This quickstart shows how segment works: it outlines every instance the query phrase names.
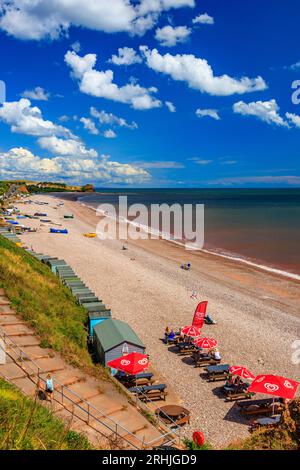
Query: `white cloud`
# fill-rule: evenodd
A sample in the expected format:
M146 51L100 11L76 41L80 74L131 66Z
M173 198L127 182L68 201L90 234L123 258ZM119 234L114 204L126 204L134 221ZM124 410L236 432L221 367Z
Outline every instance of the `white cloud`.
M38 139L38 143L40 147L47 150L51 153L56 155L72 157L74 159L86 159L97 158L99 153L94 149L87 149L84 144L80 141L73 139L65 139L59 138L55 136L49 137L42 137Z
M220 120L221 119L219 115L217 110L213 109L199 109L201 108L197 109L195 113L199 118L204 117L210 117L216 120Z
M297 127L299 127L300 129L300 116L293 113L286 113L285 115L288 120Z
M289 66L288 68L293 71L298 71L300 68L300 61L297 62Z
M53 158L43 158L35 155L29 150L21 147L19 148L13 148L7 152L0 153L0 168L1 174L8 179L19 178L23 178L39 180L44 180L46 174L48 179L52 178L56 180L66 180L79 183L91 182L95 183L132 184L141 183L149 180L151 176L146 170L132 165L110 161L108 156L98 156L92 159L88 158L83 158L79 159L70 154L68 157L57 156Z
M104 132L103 134L105 138L112 139L117 137L117 134L111 129L109 129L105 131Z
M234 104L233 107L234 112L246 116L254 116L261 120L270 124L275 124L279 126L288 127L288 123L278 114L279 107L275 99L268 101L260 101L248 103L248 104L242 101L240 101Z
M187 28L186 26L182 26L174 27L168 25L161 28L156 29L155 38L162 46L171 47L175 46L176 44L185 42L188 38L191 33L191 29Z
M82 92L89 95L107 99L123 103L130 104L132 108L142 110L160 107L162 102L151 95L157 90L153 88L145 88L135 83L129 83L123 86L119 86L113 82L114 78L114 74L112 70L100 71L94 69L97 57L95 54L88 54L83 57L78 56L74 51L68 51L65 56L65 61L72 71L72 75L79 80L79 87Z
M73 50L77 53L80 52L81 48L81 45L79 41L75 41L75 42L70 45L72 46L70 46L72 50Z
M28 177L33 179L38 176L56 174L60 172L61 168L54 160L47 158L40 158L31 153L30 151L21 147L19 148L13 148L7 152L0 153L0 163L1 175L8 177Z
M165 104L170 112L173 113L177 112L176 111L176 108L174 104L173 103L169 101L165 101Z
M204 165L208 165L213 162L213 160L197 158L197 157L195 158L189 159L195 162L196 164L206 166Z
M20 39L39 40L43 38L57 39L61 36L67 34L70 27L75 26L108 33L125 32L132 34L143 34L156 23L161 13L172 8L191 7L195 5L194 0L141 0L137 2L133 0L84 0L32 0L1 0L0 7L0 28L9 34Z
M214 24L214 18L206 13L202 14L201 14L194 18L192 22L194 23L192 24L207 24L211 25Z
M134 164L140 168L151 169L181 169L185 167L182 163L174 161L157 161L151 162L137 162Z
M44 120L41 111L38 107L32 107L29 99L22 98L18 101L14 102L5 102L0 109L0 120L11 126L11 132L37 136L44 136L57 135L70 137L73 135L69 130L62 126L54 124L52 121Z
M81 119L80 117L80 122L82 123L84 127L90 134L97 135L99 134L99 131L96 126L94 122L89 118L82 117Z
M32 90L26 90L22 93L22 97L27 98L33 100L44 101L48 101L50 94L47 92L41 87L37 87Z
M99 111L94 107L91 107L90 110L91 115L95 118L101 123L99 124L105 124L114 125L120 127L125 127L131 129L137 129L138 125L133 121L132 123L128 123L124 118L121 118L111 113L107 113L107 112L103 110Z
M224 96L264 90L268 87L262 77L253 78L243 77L239 79L233 78L225 74L220 76L215 76L211 67L205 59L198 58L191 54L182 54L172 55L169 53L162 55L155 49L151 50L146 46L140 46L140 49L144 56L148 67L158 72L171 76L174 80L186 82L191 88L214 95Z
M131 65L137 63L141 63L142 59L133 48L125 47L121 48L118 48L118 55L112 55L111 59L108 61L116 65Z

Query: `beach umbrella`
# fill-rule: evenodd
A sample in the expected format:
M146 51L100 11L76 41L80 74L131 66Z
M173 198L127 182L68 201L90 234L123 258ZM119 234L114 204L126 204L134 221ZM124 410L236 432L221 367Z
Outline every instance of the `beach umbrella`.
M244 367L240 366L231 366L229 369L229 373L233 375L236 375L245 379L254 379L255 377L251 371Z
M197 347L204 349L211 349L217 346L217 340L207 337L203 337L195 340L194 343Z
M135 375L146 370L148 368L149 362L148 357L145 355L137 352L133 352L129 354L110 361L106 364L110 367L114 369L120 370L126 373L131 375Z
M189 326L185 326L181 329L181 333L186 336L195 337L196 337L200 336L201 332L200 328L199 328L195 326L191 325Z
M293 380L283 377L275 375L269 374L271 375L258 375L253 381L248 390L250 392L258 393L262 393L287 399L293 399L297 390L299 383Z
M248 390L250 392L267 394L273 396L273 413L274 415L275 403L275 396L290 400L294 398L296 392L299 384L299 382L280 376L270 374L268 375L258 375L253 381Z

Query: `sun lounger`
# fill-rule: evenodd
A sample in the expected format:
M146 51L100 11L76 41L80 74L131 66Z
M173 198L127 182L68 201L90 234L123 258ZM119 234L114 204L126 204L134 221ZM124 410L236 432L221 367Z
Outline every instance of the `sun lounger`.
M165 400L168 393L165 389L167 388L166 384L160 384L156 385L144 386L136 387L132 387L128 390L138 396L139 399L143 401L147 401L156 400L156 399L161 400L161 399Z
M255 400L241 401L237 402L237 405L240 409L241 413L245 415L266 414L272 414L274 407L274 411L278 411L282 408L280 403L277 398L276 400L275 398L275 405L273 408L273 400L271 397L270 399L266 398L266 399Z
M205 372L206 370L207 374L208 381L226 380L227 377L229 372L229 364L220 364L218 365L213 365L206 367Z

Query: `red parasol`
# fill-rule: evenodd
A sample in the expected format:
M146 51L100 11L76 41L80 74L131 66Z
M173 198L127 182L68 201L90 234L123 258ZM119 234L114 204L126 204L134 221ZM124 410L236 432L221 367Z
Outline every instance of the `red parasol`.
M129 354L110 361L106 364L110 367L127 373L133 375L135 375L147 369L149 364L148 356L135 352Z
M229 373L233 375L236 375L243 378L248 379L254 379L255 377L251 371L244 367L240 366L231 366L229 369Z
M192 337L196 337L200 336L201 332L200 328L199 328L195 326L184 326L181 330L181 332L183 335Z
M195 340L194 343L197 347L204 349L211 349L217 346L217 340L213 339L214 338L203 337Z
M254 380L248 389L249 392L262 393L287 399L293 399L297 390L299 383L293 380L284 377L273 375L258 375Z

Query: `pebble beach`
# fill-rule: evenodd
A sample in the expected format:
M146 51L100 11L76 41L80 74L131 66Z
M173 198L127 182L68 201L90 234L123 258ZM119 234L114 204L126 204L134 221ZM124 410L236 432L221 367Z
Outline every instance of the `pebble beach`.
M37 228L37 232L22 234L22 243L33 250L63 259L76 271L78 275L112 311L114 317L128 322L144 342L151 361L163 379L178 397L183 406L191 411L191 424L185 427L183 433L190 437L193 430L201 430L214 447L220 448L249 435L249 421L241 416L233 402L226 402L219 392L219 382L208 383L202 376L202 368L194 368L189 358L176 354L173 347L164 345L161 340L167 325L177 330L182 326L191 324L196 304L202 300L208 300L208 313L217 321L217 325L205 325L201 334L217 339L223 363L247 366L254 374L273 373L300 381L300 365L292 361L293 343L300 338L300 281L289 278L241 263L202 252L187 252L184 248L163 240L129 240L126 244L127 250L122 250L123 241L83 237L84 233L95 232L99 218L93 210L84 206L72 198L61 196L37 195L31 198L32 204L16 204L22 213L46 212L49 220L68 229L68 234L49 234L50 225L34 218L23 221L26 226ZM180 270L180 264L189 261L193 268L189 271ZM74 219L64 219L64 214L74 213ZM42 207L33 202L44 201L50 203Z

